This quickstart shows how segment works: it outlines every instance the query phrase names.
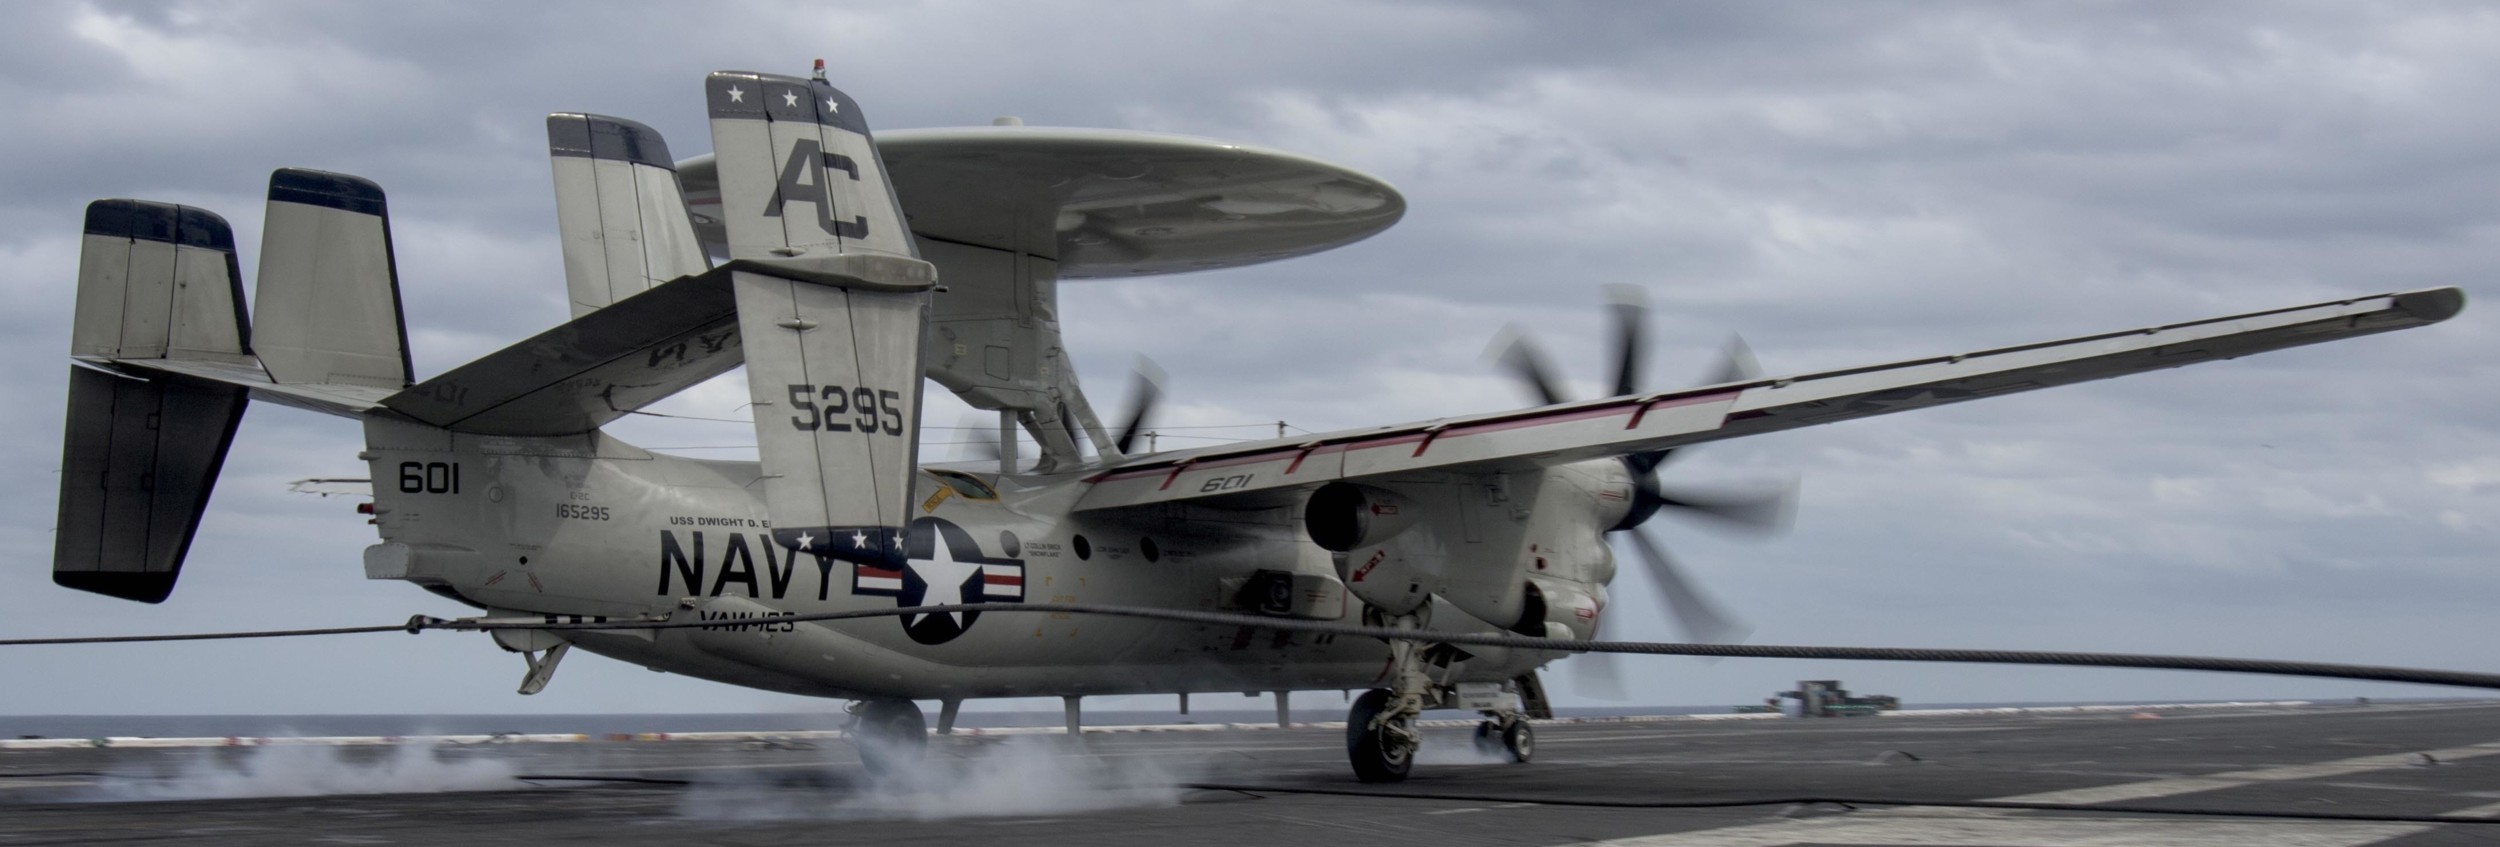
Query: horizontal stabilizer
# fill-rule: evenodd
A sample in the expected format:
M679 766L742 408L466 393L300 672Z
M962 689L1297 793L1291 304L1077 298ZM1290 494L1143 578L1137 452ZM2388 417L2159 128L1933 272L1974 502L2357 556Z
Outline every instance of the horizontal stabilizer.
M562 112L548 116L547 128L568 294L575 318L677 278L701 273L710 267L676 176L666 143L657 131L633 121L595 115Z
M83 367L72 367L54 558L54 582L63 586L141 602L158 603L170 595L246 404L244 388L171 377L143 381L125 378Z
M462 432L522 436L550 436L586 432L734 368L743 361L727 269L665 283L428 380L383 400L384 405L425 423Z
M300 169L280 169L271 176L257 283L254 347L270 377L278 383L350 385L399 389L409 385L411 371L384 195L377 185L360 177Z

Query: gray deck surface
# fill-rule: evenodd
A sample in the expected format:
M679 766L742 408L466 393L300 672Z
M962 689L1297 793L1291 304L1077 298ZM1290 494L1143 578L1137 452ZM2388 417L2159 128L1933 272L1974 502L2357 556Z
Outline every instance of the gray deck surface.
M1780 804L1723 808L1593 808L1556 802L1624 800L1689 802L1840 798L1942 802L2013 798L2168 809L2500 818L2500 704L2281 707L2165 713L2157 719L2098 714L1541 726L1533 765L1477 762L1462 732L1439 730L1412 780L1396 786L1362 786L1346 770L1340 729L1086 735L1081 748L1058 736L940 740L918 785L870 787L848 747L691 742L498 745L407 751L367 749L85 749L0 752L0 846L144 842L202 845L347 844L1012 844L1017 847L1226 844L1546 845L1622 840L1645 844L1872 845L2500 845L2500 823L2387 823L2118 813ZM99 799L251 792L307 786L333 791L468 787L481 791L104 802ZM690 784L508 780L510 774L649 778ZM1468 800L1283 793L1282 789L1472 796ZM1246 790L1191 788L1218 782Z

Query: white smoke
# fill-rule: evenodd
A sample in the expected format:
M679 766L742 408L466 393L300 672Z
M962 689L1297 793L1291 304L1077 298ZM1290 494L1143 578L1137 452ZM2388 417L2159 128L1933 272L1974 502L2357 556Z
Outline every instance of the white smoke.
M1513 760L1507 750L1497 742L1489 746L1479 746L1472 729L1464 733L1431 732L1425 733L1420 747L1415 755L1414 764L1420 766L1511 764Z
M438 792L504 789L518 786L510 763L492 758L444 757L436 744L410 742L379 751L323 746L283 744L253 748L238 758L214 755L188 761L170 774L108 776L102 779L84 799L96 802Z
M700 782L688 789L678 808L683 817L711 820L848 820L893 819L923 820L1022 815L1054 815L1107 809L1177 805L1184 780L1165 765L1139 758L1107 759L1095 757L1063 737L1029 736L978 743L956 752L934 743L927 759L915 766L879 776L858 775L856 787L805 788L759 782L757 776L745 775Z

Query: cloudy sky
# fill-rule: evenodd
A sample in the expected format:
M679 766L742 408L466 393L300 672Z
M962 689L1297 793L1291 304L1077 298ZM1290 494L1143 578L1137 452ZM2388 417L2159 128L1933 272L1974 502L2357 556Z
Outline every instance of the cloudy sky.
M1165 424L1210 426L1280 420L1318 431L1518 406L1519 390L1483 362L1485 343L1511 321L1538 332L1586 397L1602 379L1601 286L1638 284L1657 307L1652 374L1697 377L1728 334L1741 332L1773 373L1863 364L2411 288L2462 285L2480 304L2430 329L1713 446L1670 468L1671 482L1800 475L1804 509L1794 534L1764 543L1661 520L1655 528L1717 595L1756 625L1755 642L2173 652L2497 670L2487 645L2500 595L2500 286L2500 10L2486 4L1414 4L1332 2L785 4L422 4L32 3L13 7L0 48L0 342L7 354L0 493L0 637L366 624L465 610L403 584L362 580L358 553L374 539L349 502L287 493L299 477L364 475L353 425L265 404L251 408L177 595L150 607L54 588L48 578L79 212L92 198L132 197L200 205L230 218L251 269L267 172L294 165L363 174L388 188L419 377L431 376L566 317L541 118L551 110L611 113L653 124L683 157L708 148L698 79L722 67L800 73L818 56L881 128L1027 123L1171 131L1275 147L1346 164L1398 185L1411 211L1391 232L1330 254L1251 269L1065 286L1062 312L1071 346L1108 408L1140 353L1168 371ZM386 636L256 643L36 648L0 652L0 713L745 711L826 708L578 656L539 697L514 696L522 662L473 636ZM1642 701L1742 703L1801 678L1835 677L1915 702L2430 695L2441 689L2155 672L1666 659L1629 662ZM712 447L752 442L740 424L636 424L622 434L651 446ZM1633 573L1608 634L1664 640L1671 631ZM739 391L720 385L674 401L679 412L728 414Z

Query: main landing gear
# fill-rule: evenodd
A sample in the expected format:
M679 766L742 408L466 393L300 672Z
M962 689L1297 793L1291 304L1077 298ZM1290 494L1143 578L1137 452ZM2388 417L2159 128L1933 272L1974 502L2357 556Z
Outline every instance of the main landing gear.
M927 745L927 727L921 710L913 701L894 699L856 701L851 707L853 718L848 731L866 768L873 774L884 775L916 765L924 758Z
M1476 746L1489 754L1507 755L1512 762L1526 763L1533 756L1533 730L1519 710L1516 699L1504 691L1497 699L1463 695L1459 689L1434 682L1426 672L1421 642L1399 638L1391 641L1392 658L1388 678L1391 688L1366 691L1354 701L1347 720L1347 747L1350 762L1359 780L1374 783L1403 781L1410 772L1421 741L1419 714L1427 708L1476 708L1487 718L1476 730ZM1420 629L1420 619L1410 614L1387 622L1395 629Z
M1533 732L1530 724L1515 714L1507 716L1493 716L1476 727L1474 741L1477 751L1489 757L1506 756L1513 763L1525 763L1531 760L1534 748Z
M1346 730L1349 759L1359 780L1371 783L1396 782L1405 779L1412 767L1414 755L1420 744L1414 729L1414 715L1399 716L1393 705L1397 698L1388 690L1375 689L1364 692L1354 703L1349 713Z

